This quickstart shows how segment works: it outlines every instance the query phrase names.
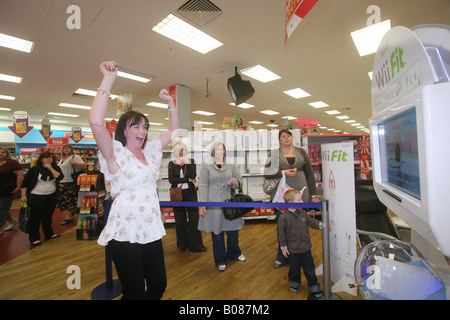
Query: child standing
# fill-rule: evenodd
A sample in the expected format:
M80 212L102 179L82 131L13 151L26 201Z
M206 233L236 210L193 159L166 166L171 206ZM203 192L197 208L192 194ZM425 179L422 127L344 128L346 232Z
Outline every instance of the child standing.
M307 281L309 290L313 293L316 298L322 297L322 289L316 278L315 267L311 252L312 245L309 234L308 227L322 230L322 223L308 215L307 212L299 208L289 208L278 218L278 228L280 249L285 257L289 259L289 283L291 291L297 292L301 284L301 269L302 267ZM297 203L302 202L302 195L298 190L290 189L285 193L284 198L286 203L292 202Z

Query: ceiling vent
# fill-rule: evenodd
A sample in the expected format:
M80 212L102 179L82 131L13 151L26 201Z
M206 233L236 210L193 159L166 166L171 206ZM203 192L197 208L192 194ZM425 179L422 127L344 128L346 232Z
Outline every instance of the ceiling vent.
M198 26L202 27L211 22L215 19L222 14L222 10L218 7L208 0L189 0L174 12L176 13L192 22Z

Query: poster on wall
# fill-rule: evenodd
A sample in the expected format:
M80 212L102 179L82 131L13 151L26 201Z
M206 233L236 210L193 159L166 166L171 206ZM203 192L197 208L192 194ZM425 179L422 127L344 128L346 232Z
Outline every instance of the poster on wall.
M329 218L331 225L329 239L330 237L330 259L331 279L334 284L332 288L332 292L339 292L344 291L355 296L357 293L356 288L350 288L349 284L355 284L354 273L354 263L356 259L356 223L355 210L354 160L353 143L338 143L334 144L325 144L321 145L322 155L322 170L324 198L329 201L328 206Z
M21 139L27 135L28 133L32 131L34 127L29 125L29 118L27 112L23 111L15 111L12 118L13 125L12 126L8 126L8 129L12 131L17 137Z

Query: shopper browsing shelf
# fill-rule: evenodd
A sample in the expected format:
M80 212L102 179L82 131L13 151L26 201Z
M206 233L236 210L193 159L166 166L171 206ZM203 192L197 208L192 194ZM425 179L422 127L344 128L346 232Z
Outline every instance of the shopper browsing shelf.
M245 261L245 257L241 252L238 241L239 231L243 226L244 222L242 217L231 221L225 219L221 208L209 207L199 207L200 219L198 229L212 234L212 239L214 260L216 265L220 271L225 271L228 259L234 260ZM237 189L242 182L242 177L236 165L232 164L226 163L226 150L223 143L217 142L212 145L210 153L213 160L212 164L203 163L199 178L199 200L202 202L223 202L231 197L231 189ZM227 236L227 248L225 245L225 232Z
M197 191L196 184L197 180L196 165L193 159L187 158L187 146L182 142L178 142L173 147L174 160L168 163L168 179L171 184L171 188L181 187L183 201L197 202ZM206 248L203 244L201 231L198 230L199 215L198 211L198 207L189 207L173 206L175 220L177 243L180 252L184 252L187 248L191 251L198 252L206 251Z
M74 148L69 144L67 144L62 147L60 160L58 164L64 174L64 178L60 182L58 191L57 204L63 214L66 218L60 225L65 225L73 222L73 215L76 211L78 195L78 189L76 183L72 178L72 174L77 171L86 169L86 165L82 158L74 152Z
M317 281L317 277L315 273L315 267L311 252L312 245L309 233L308 227L318 229L322 229L322 223L319 221L309 216L307 212L299 208L288 208L285 212L280 215L277 224L280 248L284 257L289 260L289 284L290 288L293 292L297 292L301 284L301 267L307 280L309 290L319 299L322 295L322 290L320 285ZM284 198L285 202L299 203L303 202L301 193L294 189L290 189L285 193Z
M20 192L21 187L24 177L24 172L19 162L11 158L11 154L6 148L0 147L0 182L1 180L0 189L0 227L2 227L8 220L9 224L4 230L0 230L0 235L3 235L4 231L10 231L18 223L17 219L12 218L10 210L13 200Z
M288 186L297 190L301 190L306 187L302 193L302 198L303 202L309 202L316 194L316 185L315 178L309 156L304 149L293 146L292 134L288 129L284 129L279 132L279 143L280 147L269 155L265 170L265 178L272 179L281 178L283 174L286 178L286 183ZM287 258L286 260L279 249L274 264L274 268L278 268L288 263ZM276 207L275 212L277 220L282 211L277 208ZM274 197L277 189L275 188L271 195L271 201Z
M178 115L173 99L164 88L158 95L169 104L169 130L153 141L147 141L149 122L146 116L140 112L128 111L121 116L117 124L114 141L111 137L104 124L110 92L118 74L118 64L112 60L100 64L100 69L103 74L103 79L95 97L89 116L89 122L99 149L99 159L105 178L111 182L111 194L115 199L111 207L107 223L99 237L98 244L105 246L115 265L123 290L123 299L161 299L167 285L163 248L161 239L166 234L161 216L156 184L158 179L162 157L162 150L172 141L172 136L179 127Z
M22 184L21 193L21 201L27 203L31 213L29 239L30 243L34 245L41 245L40 236L40 229L41 223L44 235L46 239L60 238L60 235L53 233L52 224L52 217L56 207L58 184L64 177L60 167L56 164L54 155L49 151L44 151L39 156L35 166L29 169Z

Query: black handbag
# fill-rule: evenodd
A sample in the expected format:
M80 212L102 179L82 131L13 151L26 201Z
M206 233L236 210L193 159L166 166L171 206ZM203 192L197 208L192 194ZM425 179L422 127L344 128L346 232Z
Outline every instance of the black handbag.
M252 211L255 208L249 207L223 207L222 209L224 216L227 220L234 220L242 217L246 214ZM253 200L249 195L242 193L241 187L239 182L238 180L239 186L239 193L236 193L234 189L231 189L231 198L224 201L227 202L253 202Z
M31 209L31 208L27 206L27 204L23 202L19 212L19 229L24 232L29 234L30 230Z

